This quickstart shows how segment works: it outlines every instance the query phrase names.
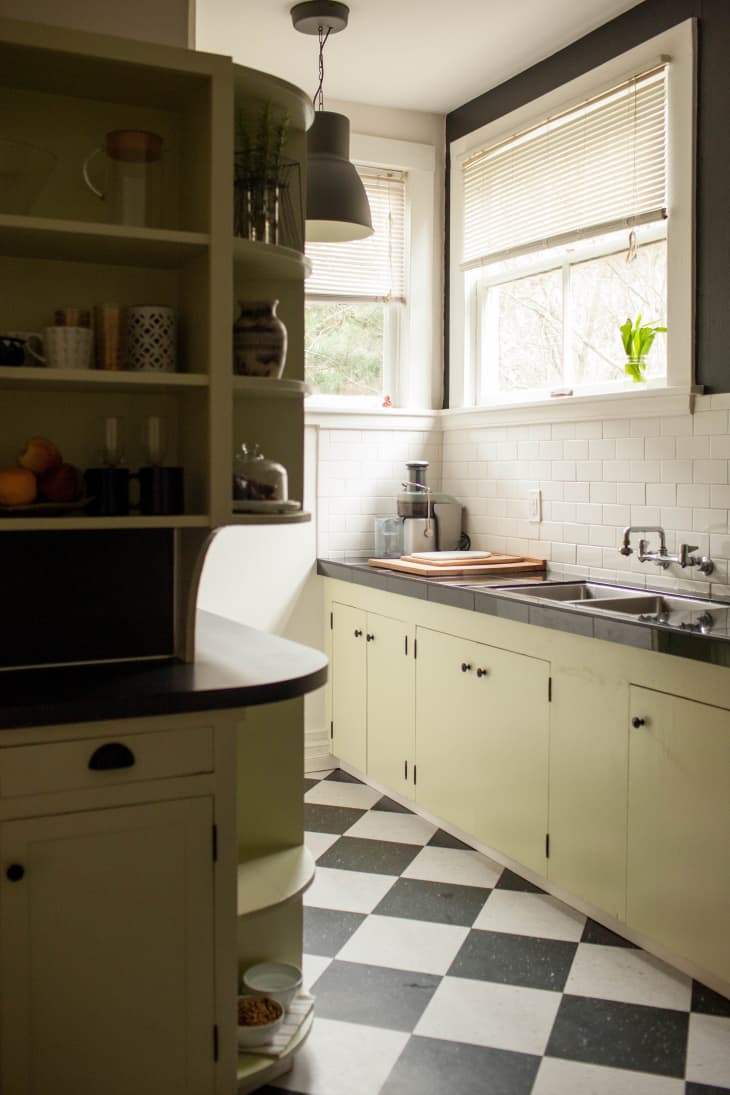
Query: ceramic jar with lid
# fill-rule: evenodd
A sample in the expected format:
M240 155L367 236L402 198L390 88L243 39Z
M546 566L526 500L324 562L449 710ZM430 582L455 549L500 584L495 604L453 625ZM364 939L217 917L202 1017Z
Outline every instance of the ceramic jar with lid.
M268 301L239 301L240 314L233 327L233 346L234 372L238 375L278 378L282 375L285 366L287 346L287 329L276 313L278 300Z
M243 443L234 458L233 469L233 501L274 502L288 500L288 480L286 468L275 461L264 456L258 445Z

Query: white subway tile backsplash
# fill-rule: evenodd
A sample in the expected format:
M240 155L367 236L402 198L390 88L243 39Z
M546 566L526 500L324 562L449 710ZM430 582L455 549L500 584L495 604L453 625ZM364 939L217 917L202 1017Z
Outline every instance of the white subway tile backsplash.
M721 509L703 509L699 508L692 511L692 528L696 531L706 533L721 533L728 531L728 511Z
M575 481L577 477L576 461L564 460L556 460L552 462L552 472L551 477L568 481Z
M658 437L649 437L644 440L644 455L647 460L653 460L674 459L677 455L677 447L678 443L675 438L662 436Z
M713 485L709 487L710 497L710 503L713 507L722 508L730 508L730 486L726 485ZM697 505L703 504L698 502ZM705 488L697 488L700 489L707 489Z
M616 441L612 439L607 440L593 440L589 442L589 457L591 461L596 460L606 461L615 459L616 455Z
M661 434L671 436L678 437L692 434L692 417L689 415L669 417L661 419Z
M647 437L660 435L661 430L661 420L658 418L636 419L632 418L630 421L631 425L631 436Z
M576 561L579 565L583 565L591 567L601 567L603 564L603 549L599 547L580 545L576 551Z
M610 526L590 525L590 544L595 546L608 547L613 547L620 543L620 529Z
M588 524L598 524L602 523L603 517L603 506L599 504L576 504L576 521L580 523Z
M555 563L573 564L576 562L577 548L575 544L567 543L553 542L550 544L551 552L551 560Z
M624 438L630 436L630 421L627 419L614 419L603 422L602 436L605 438Z
M694 415L693 422L693 431L695 435L720 434L727 434L728 430L728 412L721 410L713 410L715 411L699 412Z
M580 502L590 502L590 484L586 482L571 481L563 484L565 501ZM543 496L545 496L545 491L548 484L543 484ZM562 484L549 484L553 487L559 486Z
M688 460L661 461L661 482L690 483L693 481L692 467L692 462Z
M643 437L618 438L615 443L615 455L617 460L643 461L645 454L644 450L645 442Z
M582 481L599 481L603 479L603 462L595 459L583 462L580 461L576 463L576 470L577 478Z
M730 459L730 435L724 434L722 435L712 435L710 438L710 451L709 455L714 458L726 459Z
M575 545L590 543L590 525L586 523L577 523L575 524L566 524L563 528L563 536L564 542Z
M589 493L589 501L594 503L615 504L618 500L617 493L618 485L614 482L602 482L591 482Z
M647 501L645 484L640 482L620 482L616 484L617 490L617 503L627 505L643 505Z
M539 459L548 461L559 460L563 458L563 441L541 441L539 444Z
M673 529L688 528L692 527L693 521L693 511L689 509L674 507L663 507L660 511L660 519L659 523L664 527Z
M709 458L710 454L710 439L709 435L694 435L676 439L676 458L685 460Z
M642 482L646 484L659 481L660 477L661 467L660 461L645 460L643 461L632 461L630 468L630 480L637 482Z
M694 463L694 482L698 483L717 484L728 484L728 460L696 460Z
M586 440L565 440L563 443L563 454L564 458L569 460L584 461L588 459L589 455L589 442Z
M637 526L658 526L660 523L660 511L659 507L645 506L632 506L630 510L630 521L625 523Z
M624 481L633 478L631 474L631 465L629 461L605 460L603 463L603 479L609 481Z
M651 483L646 485L646 504L652 506L665 506L669 507L674 506L677 502L677 490L676 485L672 484Z
M552 424L551 435L553 440L566 440L576 438L576 424L573 422L561 422Z
M631 520L631 509L629 506L609 505L603 505L603 523L609 525L626 527Z
M677 504L681 506L690 507L706 507L717 504L714 500L710 503L710 490L720 490L724 488L700 484L681 483L676 485L677 499Z
M567 500L575 501L581 499L569 498L567 488L572 488L578 485L574 483L565 484L558 481L546 480L540 482L539 486L542 491L543 502Z

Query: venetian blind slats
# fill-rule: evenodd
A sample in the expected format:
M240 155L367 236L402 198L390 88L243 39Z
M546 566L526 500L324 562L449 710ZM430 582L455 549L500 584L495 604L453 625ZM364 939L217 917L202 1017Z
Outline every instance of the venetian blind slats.
M368 301L405 300L405 237L406 175L398 172L376 172L359 166L358 171L363 181L370 205L374 232L367 239L340 243L306 243L306 253L312 262L312 273L306 283L306 294L308 298L333 299L345 298Z
M666 203L666 69L663 65L528 131L470 157L463 166L464 223L463 268L483 264L512 250L529 251L531 242L540 248L571 233L583 233L592 226L664 215Z

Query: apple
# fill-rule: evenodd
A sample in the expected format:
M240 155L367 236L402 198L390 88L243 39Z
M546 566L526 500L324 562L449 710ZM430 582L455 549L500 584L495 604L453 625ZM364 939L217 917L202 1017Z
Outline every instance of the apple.
M46 501L62 503L74 501L80 497L82 480L80 469L69 463L62 463L57 466L52 467L38 478L38 486L39 496Z
M54 468L59 467L62 463L62 455L56 445L51 441L43 437L35 437L31 438L26 444L26 448L18 457L18 465L40 476Z

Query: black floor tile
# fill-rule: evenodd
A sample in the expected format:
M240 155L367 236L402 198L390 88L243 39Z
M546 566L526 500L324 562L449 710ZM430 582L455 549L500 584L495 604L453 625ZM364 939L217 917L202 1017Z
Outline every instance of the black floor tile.
M316 998L316 1016L394 1030L412 1032L441 980L441 976L334 960L311 988Z
M355 777L344 770L338 768L329 773L324 779L337 782L342 782L358 784L363 784L363 781Z
M471 927L490 894L490 889L405 878L400 878L391 888L374 910L375 914Z
M684 1077L689 1013L591 998L566 995L561 1001L546 1051L546 1055L606 1066L677 1077Z
M730 1017L730 1000L711 989L693 980L692 990L691 1010L712 1015Z
M685 1086L685 1095L730 1095L730 1088L714 1086L691 1082L687 1082Z
M492 1095L529 1095L540 1063L540 1057L520 1053L428 1038L413 1036L409 1040L381 1090L380 1095Z
M443 830L438 829L427 843L432 846L457 849L458 850L473 850L470 846Z
M331 957L335 956L360 925L365 918L363 914L304 906L303 913L303 952L309 954Z
M346 832L353 824L361 818L366 811L358 809L346 807L331 806L304 802L304 827L305 831L338 834Z
M452 976L553 991L563 991L577 947L577 943L490 931L472 930L462 945L448 972Z
M581 939L581 943L587 943L637 949L634 944L595 921L589 918L587 918Z
M405 813L414 813L409 808L386 796L384 796L373 805L372 809L378 811Z
M318 866L332 868L398 876L410 863L422 849L420 845L416 845L343 836L317 859Z
M304 783L304 793L305 793L320 782L318 779L306 778L305 776Z
M503 871L495 888L521 892L536 893L540 894L545 892L537 886L515 874L506 867Z

